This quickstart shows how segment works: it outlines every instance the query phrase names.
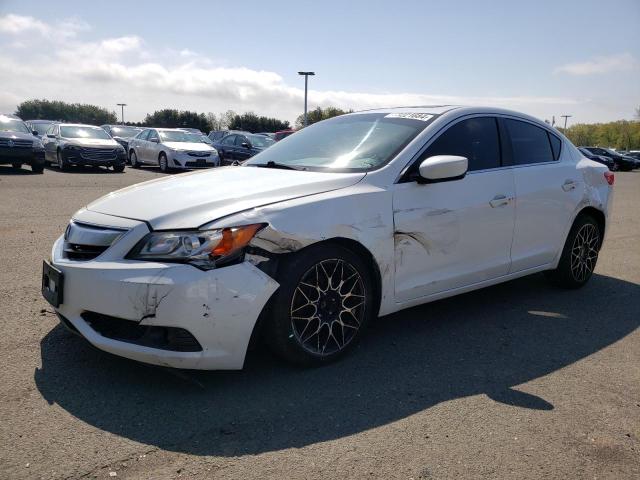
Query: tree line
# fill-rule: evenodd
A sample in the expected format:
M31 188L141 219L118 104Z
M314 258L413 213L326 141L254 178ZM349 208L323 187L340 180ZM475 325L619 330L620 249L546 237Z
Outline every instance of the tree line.
M152 126L170 128L196 128L206 133L212 130L226 130L231 129L248 131L253 133L262 132L274 132L292 128L289 121L255 114L254 112L238 113L232 110L216 114L212 112L205 114L186 110L168 109L162 109L146 115L142 122L125 122L129 125L145 127ZM112 124L119 123L117 113L95 105L33 99L19 104L15 113L24 120L45 119L73 123L83 123L95 125ZM318 107L308 112L308 125L319 121L349 112L333 107L322 108ZM302 113L295 121L295 128L302 128L304 123L304 117Z
M614 148L618 150L636 150L640 149L640 117L635 121L622 120L606 123L584 124L576 124L566 129L558 128L575 146L597 146Z

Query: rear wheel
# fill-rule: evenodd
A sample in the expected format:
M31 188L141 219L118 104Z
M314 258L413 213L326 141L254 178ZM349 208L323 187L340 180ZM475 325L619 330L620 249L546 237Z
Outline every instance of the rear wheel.
M273 299L271 316L265 332L269 346L276 354L293 363L304 365L317 365L333 361L347 352L356 344L373 314L373 284L366 264L352 251L337 245L321 245L309 248L285 261L281 271L286 273L279 279L280 286Z
M168 162L167 158L165 153L161 153L159 157L159 166L160 170L164 173L166 173L169 171Z
M582 214L575 221L566 240L558 266L555 270L546 272L547 276L555 283L565 288L579 288L586 284L592 275L595 268L602 240L600 229L594 218L589 215Z

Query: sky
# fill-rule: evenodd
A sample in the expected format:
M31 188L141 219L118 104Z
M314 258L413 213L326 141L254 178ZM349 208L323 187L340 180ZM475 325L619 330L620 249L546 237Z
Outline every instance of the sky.
M391 106L446 104L501 106L524 112L542 119L570 115L569 124L631 119L640 103L640 0L522 1L333 0L313 1L128 1L110 0L106 2L0 0L0 112L12 113L20 102L34 98L96 104L120 113L117 103L127 103L124 120L141 121L146 114L162 108L219 113L231 109L240 113L248 111L292 121L303 111L304 79L296 74L303 69L317 72L309 81L309 108L332 106L355 110Z

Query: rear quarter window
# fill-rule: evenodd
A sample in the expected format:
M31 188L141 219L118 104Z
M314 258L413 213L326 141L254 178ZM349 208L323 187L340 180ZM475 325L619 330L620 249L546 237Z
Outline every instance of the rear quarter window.
M510 119L505 119L505 123L511 143L513 155L513 161L515 165L524 165L549 162L553 161L557 159L554 154L549 136L546 130L526 122Z

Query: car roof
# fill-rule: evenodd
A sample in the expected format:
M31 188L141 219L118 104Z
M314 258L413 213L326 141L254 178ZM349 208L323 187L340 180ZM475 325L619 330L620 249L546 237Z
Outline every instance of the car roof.
M35 120L28 120L26 121L33 124L36 123L58 123L58 122L54 120L37 119Z
M81 127L85 127L97 129L102 129L102 127L97 126L93 125L76 123L59 123L59 126Z

